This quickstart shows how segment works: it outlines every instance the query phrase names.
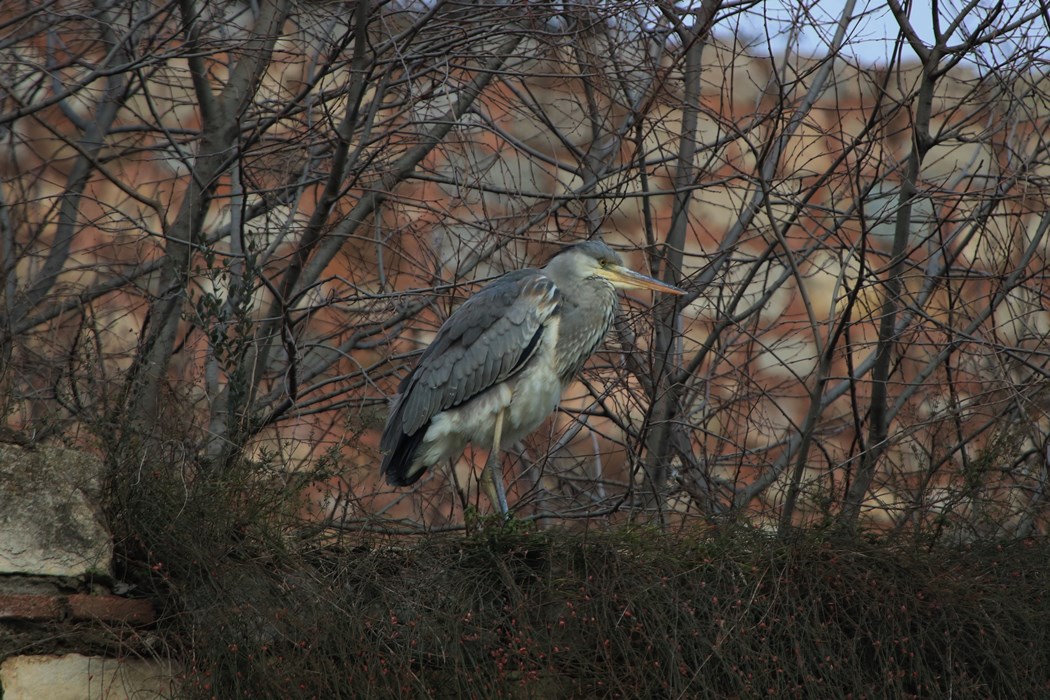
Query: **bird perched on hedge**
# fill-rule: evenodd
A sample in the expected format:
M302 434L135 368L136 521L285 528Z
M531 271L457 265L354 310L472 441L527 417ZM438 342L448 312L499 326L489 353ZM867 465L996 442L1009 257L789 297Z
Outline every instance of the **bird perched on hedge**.
M617 304L616 289L647 289L679 295L685 291L626 268L617 252L596 238L562 249L541 269L531 268L505 273L469 298L447 319L410 374L402 382L381 438L381 449L385 454L381 470L390 485L405 486L415 483L428 468L445 459L461 455L468 442L490 449L484 481L489 497L504 516L509 512L500 463L500 451L534 430L556 409L564 390L604 338L612 324Z

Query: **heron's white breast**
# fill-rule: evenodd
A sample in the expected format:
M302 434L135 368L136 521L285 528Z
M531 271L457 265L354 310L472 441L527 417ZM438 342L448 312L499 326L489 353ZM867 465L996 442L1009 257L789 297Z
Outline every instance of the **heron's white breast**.
M559 317L553 316L546 322L541 346L527 368L515 377L513 393L504 421L502 444L507 447L534 430L558 407L564 388L558 377L556 356L559 334Z

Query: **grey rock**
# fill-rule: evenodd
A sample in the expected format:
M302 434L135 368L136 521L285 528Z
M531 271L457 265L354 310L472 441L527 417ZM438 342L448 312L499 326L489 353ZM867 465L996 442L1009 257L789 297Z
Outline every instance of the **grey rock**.
M86 453L57 447L43 446L30 449L0 444L0 574L79 577L95 574L110 574L112 561L112 547L110 535L104 527L99 508L104 469L100 460Z

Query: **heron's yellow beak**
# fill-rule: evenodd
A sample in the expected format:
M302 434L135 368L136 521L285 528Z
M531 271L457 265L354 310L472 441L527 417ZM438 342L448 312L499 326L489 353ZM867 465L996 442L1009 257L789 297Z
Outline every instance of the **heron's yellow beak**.
M639 273L619 265L608 265L599 269L597 275L609 280L615 287L623 289L647 289L677 295L685 295L686 291L653 278Z

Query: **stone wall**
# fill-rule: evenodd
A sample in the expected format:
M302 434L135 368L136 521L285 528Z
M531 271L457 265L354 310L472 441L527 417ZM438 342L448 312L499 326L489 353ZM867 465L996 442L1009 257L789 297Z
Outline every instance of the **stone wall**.
M54 447L25 448L0 443L0 696L5 700L106 698L175 698L175 673L171 660L149 653L150 628L155 618L152 602L135 596L113 576L113 547L99 508L103 476L102 462L85 453Z

